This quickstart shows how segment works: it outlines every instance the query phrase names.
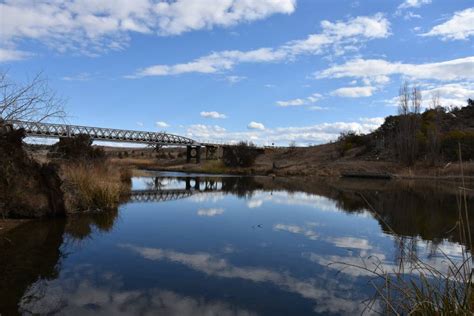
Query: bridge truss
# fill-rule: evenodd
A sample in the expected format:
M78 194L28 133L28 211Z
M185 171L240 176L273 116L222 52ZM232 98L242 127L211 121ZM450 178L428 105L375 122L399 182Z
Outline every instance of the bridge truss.
M4 124L16 130L25 129L27 136L38 137L52 137L56 138L67 137L72 137L80 135L88 135L92 140L137 143L153 145L197 146L199 146L199 143L190 138L161 132L152 132L129 130L72 125L62 124L42 123L23 121L6 121Z

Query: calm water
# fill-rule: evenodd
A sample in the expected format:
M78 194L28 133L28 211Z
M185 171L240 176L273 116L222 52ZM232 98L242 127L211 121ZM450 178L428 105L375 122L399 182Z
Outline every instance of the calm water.
M455 185L447 186L430 183L404 183L381 181L334 180L329 183L265 178L217 177L164 173L133 179L133 194L116 212L76 216L65 220L47 220L25 224L0 239L0 314L46 314L85 315L89 314L126 315L273 315L356 314L364 309L364 301L374 293L368 282L370 275L359 269L330 264L336 262L361 264L360 257L377 256L389 269L409 249L436 266L444 266L441 250L455 258L461 255L457 230L451 230L457 219ZM369 211L360 194L378 211Z

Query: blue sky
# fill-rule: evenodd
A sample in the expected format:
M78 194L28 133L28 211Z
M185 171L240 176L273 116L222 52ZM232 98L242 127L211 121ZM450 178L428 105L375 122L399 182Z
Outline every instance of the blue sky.
M341 131L351 130L367 132L376 128L384 116L396 113L396 98L400 84L406 79L423 89L424 106L430 106L432 95L439 94L443 106L463 105L468 97L474 98L474 9L472 1L462 0L252 0L176 0L170 1L148 0L94 0L8 1L0 1L0 68L19 82L41 71L49 78L51 87L67 100L68 122L76 124L144 130L164 130L201 140L224 141L250 140L262 144L275 143L285 145L293 141L301 145L322 143L336 138Z

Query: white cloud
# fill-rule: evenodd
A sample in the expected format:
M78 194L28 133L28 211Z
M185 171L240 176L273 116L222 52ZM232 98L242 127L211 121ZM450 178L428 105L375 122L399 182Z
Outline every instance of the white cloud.
M278 103L276 104L282 107L296 106L300 106L305 104L306 102L305 100L298 98L296 99L284 101L279 101L275 102Z
M13 49L1 48L0 46L0 63L7 62L16 61L24 59L32 55L29 53Z
M157 121L155 124L156 126L161 128L165 128L171 126L167 123L162 121Z
M262 130L266 129L265 128L264 124L257 122L253 121L249 123L247 127L248 127L248 129Z
M364 123L367 123L377 125L382 125L384 122L385 118L383 117L375 117L371 118L360 118L359 120Z
M129 33L156 34L164 36L169 35L177 35L185 32L204 29L210 29L216 26L221 27L227 27L246 22L250 22L262 19L274 14L291 14L295 9L297 0L265 0L257 1L235 0L218 1L210 0L177 0L173 1L151 0L112 0L96 1L86 0L52 1L41 0L32 2L28 1L6 0L0 4L0 12L2 12L2 30L0 34L0 40L4 43L16 43L26 38L40 41L61 52L75 50L94 55L109 50L115 50L123 48L129 42Z
M335 65L325 70L315 74L316 78L366 78L370 80L377 80L379 76L402 75L416 79L428 79L441 81L474 80L474 56L468 57L440 62L417 64L410 64L398 62L392 62L381 59L357 59L351 60L341 65Z
M431 0L405 0L398 8L400 9L415 8L421 7L423 5L429 4L433 1Z
M136 122L136 123L139 127L143 127L144 125L144 123L142 122Z
M129 78L137 78L147 76L158 76L175 75L187 73L216 73L232 69L236 65L242 63L260 63L279 62L291 60L302 54L322 54L332 48L338 55L347 50L353 50L359 45L368 40L380 38L387 38L390 34L390 22L380 13L373 16L364 16L351 19L345 22L337 21L338 22L322 21L321 24L322 32L309 35L306 39L290 41L276 48L271 48L265 47L247 51L230 50L211 53L188 62L171 65L167 65L159 64L140 69L133 75L126 76Z
M230 75L232 76L226 76L226 79L229 83L234 84L244 80L248 78L244 76Z
M329 108L327 107L315 106L311 106L309 107L308 108L308 109L314 111L318 111L329 110Z
M215 111L211 111L207 112L208 111L202 111L201 113L200 111L200 116L205 118L220 119L224 119L228 117L226 115Z
M83 72L75 75L65 76L61 78L62 80L69 81L86 81L91 79L91 74L86 72Z
M363 118L358 121L350 122L341 122L323 123L309 126L289 127L267 128L261 130L235 131L231 132L219 126L202 125L200 124L190 126L187 130L186 135L195 140L204 142L208 141L215 142L236 143L243 140L250 140L256 144L267 145L273 143L281 145L286 145L291 142L295 142L302 145L325 143L337 139L340 133L349 130L361 133L367 133L372 131L380 126L381 121L368 118Z
M410 11L408 12L404 15L404 18L405 20L418 19L422 18L422 16L418 14L414 14L414 13Z
M421 35L423 36L438 36L445 40L465 40L474 35L474 8L470 8L454 13L453 17L447 21L441 24L435 26L428 32Z
M363 97L367 97L372 96L373 92L375 91L375 87L369 86L362 86L360 87L345 87L337 89L331 92L331 95L335 96L344 97L356 98Z
M228 1L202 0L198 1L192 0L177 0L179 1L169 2L161 1L156 7L156 12L161 18L159 22L159 29L161 33L173 35L180 34L184 32L199 29L208 29L214 26L231 26L241 22L247 22L262 19L273 14L278 13L291 14L295 10L296 4L296 0L272 0L254 1L234 0Z
M310 96L305 98L304 99L300 98L284 101L277 101L276 104L281 107L285 107L298 106L314 103L323 97L322 96L322 95L318 93L315 93Z
M224 209L220 208L210 208L206 209L200 209L197 211L197 215L202 216L209 217L213 217L218 215L222 215L224 213Z
M461 107L466 106L468 98L474 99L474 82L464 82L462 83L454 83L438 85L434 85L430 84L422 86L422 90L423 106L427 108L431 106L431 102L433 95L439 95L440 99L441 106L459 106Z

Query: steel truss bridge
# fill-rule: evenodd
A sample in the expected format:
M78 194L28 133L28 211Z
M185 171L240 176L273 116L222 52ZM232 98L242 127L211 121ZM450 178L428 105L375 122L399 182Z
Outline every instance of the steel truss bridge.
M15 130L24 129L27 136L36 137L56 138L71 137L82 135L87 135L93 140L146 144L156 146L172 145L173 146L200 146L201 144L194 140L186 137L160 132L152 132L129 130L83 126L62 124L42 123L15 120L13 121L6 121L2 124Z

